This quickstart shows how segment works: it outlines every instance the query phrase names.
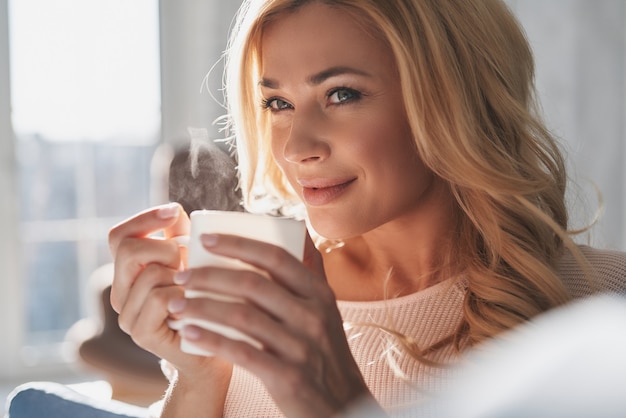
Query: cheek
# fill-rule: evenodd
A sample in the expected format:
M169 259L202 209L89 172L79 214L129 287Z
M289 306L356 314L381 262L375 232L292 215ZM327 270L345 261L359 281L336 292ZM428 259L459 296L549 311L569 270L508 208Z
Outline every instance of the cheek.
M286 140L289 130L287 129L273 128L271 129L270 150L274 161L292 187L297 190L294 175L290 174L293 168L293 164L289 163L285 158L284 152Z
M380 192L389 192L401 195L393 197L396 200L402 200L402 194L406 199L411 200L415 198L414 194L419 192L431 182L432 173L424 164L417 151L412 133L406 122L393 120L370 127L362 132L368 139L367 143L358 151L361 156L369 162L371 169L370 174L377 178L370 179Z
M285 129L273 126L270 131L270 143L272 156L281 169L284 170L285 166L284 150L286 138L287 133Z
M368 124L361 124L356 128L352 132L353 141L350 141L350 152L355 156L360 156L362 159L371 161L375 164L380 164L384 166L390 165L400 167L410 162L414 162L417 158L416 152L411 132L407 125L405 128L401 123L394 119L388 120L375 120L372 118Z
M340 128L337 136L341 138L340 144L337 144L337 148L341 148L347 151L350 155L354 156L355 161L375 155L385 150L390 133L388 127L376 120L376 116L372 117L362 117L360 120L345 124Z

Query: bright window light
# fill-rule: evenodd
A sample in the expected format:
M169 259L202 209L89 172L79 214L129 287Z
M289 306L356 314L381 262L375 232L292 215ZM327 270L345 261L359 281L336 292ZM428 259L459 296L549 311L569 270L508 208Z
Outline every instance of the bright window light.
M10 2L10 20L13 126L18 136L37 134L51 141L131 141L136 144L156 141L160 125L160 109L159 65L158 36L158 2L150 0L14 0Z

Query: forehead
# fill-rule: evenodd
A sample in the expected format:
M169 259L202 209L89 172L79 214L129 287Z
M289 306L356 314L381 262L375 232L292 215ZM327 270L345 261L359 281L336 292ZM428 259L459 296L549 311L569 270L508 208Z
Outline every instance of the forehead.
M390 49L369 18L359 11L339 6L332 6L319 2L311 2L293 11L283 12L275 16L264 26L261 41L261 60L263 72L288 71L293 66L315 69L326 66L347 65L363 65L370 66L377 62L394 62Z

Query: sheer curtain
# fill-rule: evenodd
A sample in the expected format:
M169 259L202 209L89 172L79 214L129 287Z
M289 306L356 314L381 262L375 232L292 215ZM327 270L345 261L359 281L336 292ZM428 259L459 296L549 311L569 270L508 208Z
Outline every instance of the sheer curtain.
M603 212L599 221L586 239L596 246L626 250L626 11L626 0L507 0L525 28L535 53L537 72L537 85L547 123L554 133L561 138L568 155L570 174L574 182L569 192L574 228L589 222L598 206L602 206ZM598 203L596 187L604 203Z

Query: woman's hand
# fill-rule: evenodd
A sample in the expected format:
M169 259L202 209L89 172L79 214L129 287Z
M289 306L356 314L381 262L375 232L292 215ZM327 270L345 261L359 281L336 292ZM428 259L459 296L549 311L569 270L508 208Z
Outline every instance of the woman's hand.
M226 375L230 376L231 366L218 359L189 355L180 351L180 336L166 325L169 316L168 305L174 300L179 300L183 297L184 289L174 283L174 277L184 264L183 250L173 237L187 235L189 231L189 219L179 204L169 204L144 211L112 228L109 235L109 244L114 259L115 271L111 294L111 305L119 314L119 324L122 330L129 334L138 345L171 363L179 372L189 378L208 379L207 375L218 372L221 378ZM164 232L164 238L150 237L157 232Z
M181 299L174 302L176 316L182 318L198 318L225 325L243 332L261 343L262 348L258 349L244 342L232 340L195 326L187 326L181 330L181 334L196 345L231 363L237 364L253 373L263 382L277 404L287 416L334 416L355 402L371 396L350 351L334 295L325 278L321 257L309 239L306 246L304 264L279 247L256 241L230 235L206 235L202 237L205 248L213 253L239 259L266 273L272 280L255 271L206 267L178 273L176 281L187 289L214 292L243 299L247 303L232 303L200 298L196 299Z

